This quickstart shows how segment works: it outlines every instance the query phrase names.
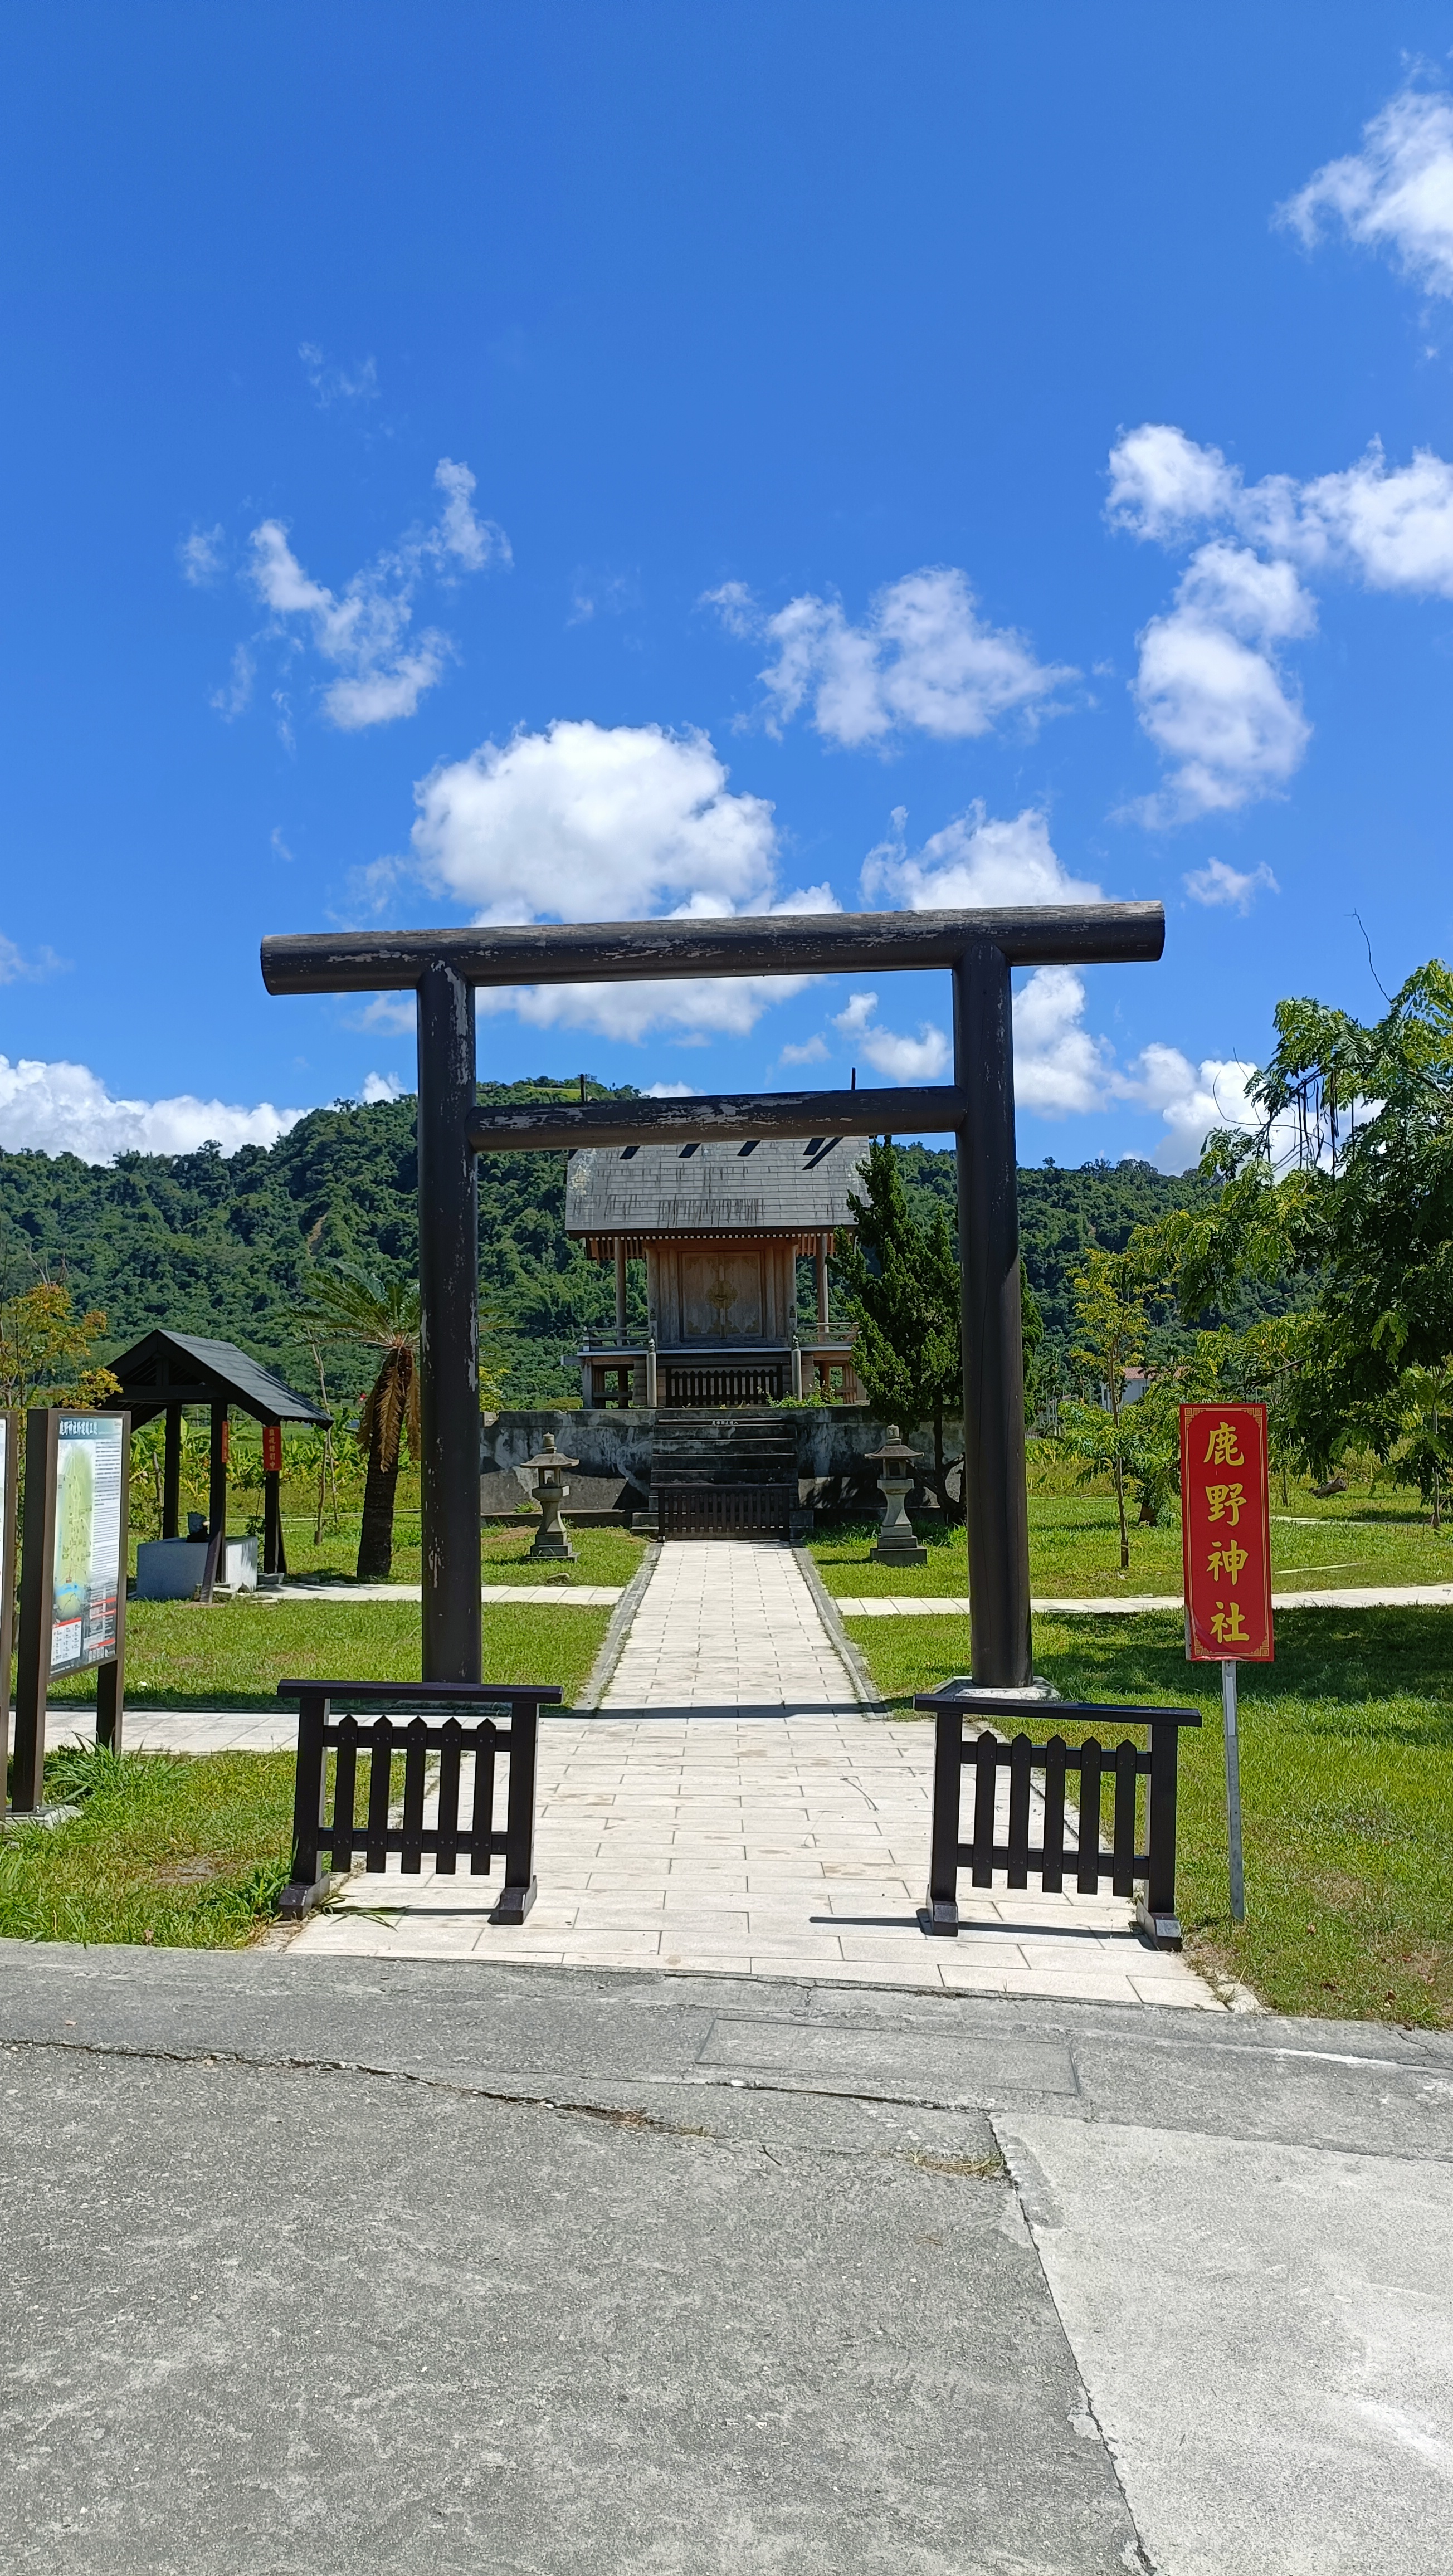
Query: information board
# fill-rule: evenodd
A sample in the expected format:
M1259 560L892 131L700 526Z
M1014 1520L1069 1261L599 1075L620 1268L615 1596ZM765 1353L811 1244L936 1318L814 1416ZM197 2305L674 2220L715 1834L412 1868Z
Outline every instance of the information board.
M1188 1656L1195 1661L1272 1661L1274 1656L1266 1408L1260 1404L1187 1404L1180 1407L1183 1549Z
M125 1453L123 1423L118 1417L62 1412L58 1418L53 1536L50 1669L52 1676L111 1661L116 1655L118 1589L121 1579Z

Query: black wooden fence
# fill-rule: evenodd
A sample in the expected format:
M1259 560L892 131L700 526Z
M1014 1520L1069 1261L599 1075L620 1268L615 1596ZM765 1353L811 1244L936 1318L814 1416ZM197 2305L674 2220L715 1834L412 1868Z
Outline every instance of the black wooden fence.
M533 1846L538 1710L563 1699L560 1687L465 1684L385 1684L292 1680L278 1684L278 1698L299 1701L292 1870L279 1905L284 1915L302 1915L327 1891L331 1873L349 1871L360 1852L370 1873L384 1872L389 1853L398 1853L403 1873L418 1874L427 1853L439 1874L455 1875L460 1855L467 1855L470 1876L489 1876L495 1854L504 1855L504 1887L488 1919L497 1924L521 1923L534 1901ZM506 1822L503 1832L494 1829L495 1764L501 1753L509 1758ZM423 1824L430 1755L438 1756L436 1823ZM400 1821L392 1822L392 1760L404 1761ZM472 1792L466 1819L460 1816L461 1767L466 1756L473 1760ZM357 1815L360 1761L369 1765L364 1813ZM487 1710L505 1710L510 1722L502 1728ZM328 1753L334 1754L330 1814ZM477 1723L461 1723L461 1716L477 1711Z
M1202 1725L1199 1711L1182 1708L1056 1703L1056 1722L1133 1722L1149 1729L1148 1751L1126 1738L1111 1746L1093 1735L1073 1745L1057 1732L1040 1744L1021 1732L1010 1740L992 1730L993 1722L1025 1717L1023 1699L975 1694L973 1701L936 1694L917 1695L914 1706L936 1716L934 1800L925 1929L950 1938L959 1932L958 1873L967 1870L975 1887L989 1887L996 1870L1005 1871L1009 1888L1025 1888L1033 1871L1046 1892L1061 1892L1068 1880L1078 1892L1097 1894L1102 1878L1122 1897L1137 1895L1139 1924L1158 1948L1179 1949L1182 1936L1174 1908L1179 1729ZM974 1769L973 1819L969 1840L960 1839L963 1770ZM1039 1843L1030 1842L1032 1778L1041 1774L1043 1825ZM1008 1773L1007 1838L998 1837L999 1773ZM1067 1842L1066 1779L1077 1774L1076 1816ZM1112 1784L1109 1847L1102 1844L1102 1805L1106 1781ZM1146 1778L1145 1848L1139 1848L1139 1781ZM965 1735L964 1718L987 1722L983 1731Z

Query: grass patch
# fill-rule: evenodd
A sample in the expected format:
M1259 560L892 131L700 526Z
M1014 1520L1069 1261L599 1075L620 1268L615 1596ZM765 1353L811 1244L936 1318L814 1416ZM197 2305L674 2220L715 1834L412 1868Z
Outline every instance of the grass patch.
M1287 1515L1273 1501L1272 1548L1273 1580L1278 1589L1421 1585L1453 1581L1453 1527L1435 1535L1414 1494L1397 1489L1329 1498L1325 1503L1293 1488ZM1117 1516L1112 1496L1091 1491L1040 1491L1029 1494L1032 1589L1041 1598L1085 1598L1161 1593L1179 1600L1182 1582L1180 1525L1175 1514L1162 1527L1131 1529L1131 1570L1120 1572ZM965 1532L922 1529L929 1564L902 1570L871 1562L874 1526L864 1521L818 1537L810 1543L825 1586L833 1595L928 1597L963 1595L967 1590Z
M571 1526L567 1504L564 1518L579 1561L573 1565L529 1564L529 1551L538 1522L534 1514L517 1524L486 1525L482 1532L481 1565L482 1583L627 1585L639 1565L645 1543L623 1528L581 1529ZM331 1575L353 1581L357 1559L358 1523L356 1514L337 1534L328 1529L315 1545L311 1520L286 1520L285 1534L290 1579ZM417 1511L396 1521L390 1580L401 1585L421 1582L421 1557Z
M0 1936L22 1939L236 1948L250 1942L271 1917L288 1874L294 1768L290 1755L224 1754L192 1758L122 1756L64 1746L46 1756L45 1793L48 1801L76 1800L80 1814L58 1826L12 1826L0 1840Z
M1238 1979L1277 2011L1453 2027L1453 1628L1443 1610L1327 1610L1282 1614L1274 1666L1244 1668L1241 1678L1241 1760L1248 1919L1240 1928L1229 1919L1219 1668L1187 1664L1176 1615L1035 1621L1035 1665L1068 1699L1199 1705L1205 1725L1183 1734L1177 1896L1196 1962ZM968 1668L968 1626L941 1618L849 1621L878 1686L901 1714L913 1694Z
M342 1678L372 1681L414 1681L420 1673L421 1611L416 1602L279 1601L262 1595L213 1604L132 1602L127 1611L127 1706L139 1709L259 1709L276 1707L276 1685L282 1678ZM484 1614L484 1678L493 1682L542 1681L561 1685L571 1701L582 1687L609 1623L608 1609L486 1604ZM52 1686L51 1710L95 1708L94 1676L78 1675Z

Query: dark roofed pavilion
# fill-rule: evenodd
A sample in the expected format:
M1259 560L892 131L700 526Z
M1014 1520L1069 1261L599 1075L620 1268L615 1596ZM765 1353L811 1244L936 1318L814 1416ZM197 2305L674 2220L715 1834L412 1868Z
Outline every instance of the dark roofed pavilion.
M225 1538L229 1413L235 1406L275 1432L289 1422L330 1429L333 1416L230 1342L156 1329L107 1365L121 1384L122 1395L110 1409L128 1411L134 1429L164 1412L166 1419L163 1491L163 1538L178 1536L182 1412L185 1406L208 1406L211 1416L209 1483L209 1567L220 1559L219 1541ZM264 1572L275 1575L285 1572L280 1506L280 1468L265 1465L264 1480Z

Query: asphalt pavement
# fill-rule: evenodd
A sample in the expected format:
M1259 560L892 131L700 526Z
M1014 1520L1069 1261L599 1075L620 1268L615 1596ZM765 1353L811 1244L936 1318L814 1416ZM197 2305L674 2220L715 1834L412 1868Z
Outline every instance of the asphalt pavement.
M1453 2037L1330 2024L753 1979L461 1963L0 1944L0 2185L4 2191L0 2558L13 2576L463 2575L485 2568L701 2576L1098 2576L1098 2572L1445 2576L1453 2546Z

